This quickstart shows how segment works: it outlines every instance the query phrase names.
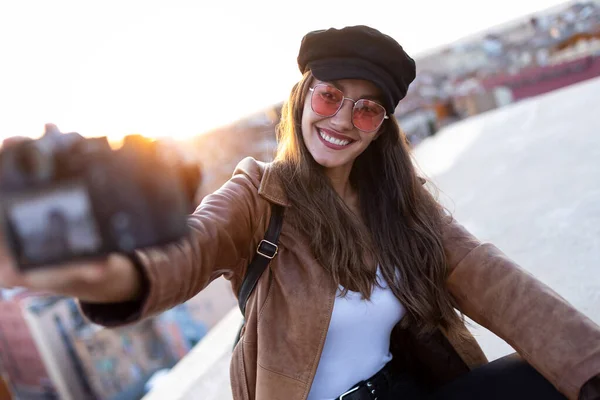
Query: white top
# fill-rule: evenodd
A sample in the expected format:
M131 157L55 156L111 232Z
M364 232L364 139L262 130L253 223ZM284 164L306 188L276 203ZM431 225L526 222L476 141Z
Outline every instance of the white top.
M346 297L340 298L341 288L338 290L323 351L309 395L307 400L333 400L349 389L358 382L369 378L381 369L391 360L392 356L389 350L391 332L393 328L405 314L405 309L389 288L378 270L377 277L382 287L375 286L370 301L362 300L360 293L349 291Z

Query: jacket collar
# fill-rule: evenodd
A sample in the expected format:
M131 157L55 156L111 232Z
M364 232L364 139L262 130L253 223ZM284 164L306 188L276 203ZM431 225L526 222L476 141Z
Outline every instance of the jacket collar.
M269 201L282 206L289 206L290 204L282 184L279 176L272 170L272 163L263 163L264 170L258 190L259 195Z

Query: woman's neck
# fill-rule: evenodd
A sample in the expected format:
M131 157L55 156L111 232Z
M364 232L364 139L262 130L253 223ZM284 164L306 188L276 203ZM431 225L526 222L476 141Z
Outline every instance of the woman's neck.
M341 167L336 169L330 168L326 169L325 173L330 180L332 187L344 202L353 212L358 213L358 199L356 190L352 186L349 179L351 168L345 168Z
M333 188L341 198L345 200L346 198L351 196L353 191L351 186L349 177L350 175L350 168L342 167L336 168L325 168L325 174L330 180L331 184Z

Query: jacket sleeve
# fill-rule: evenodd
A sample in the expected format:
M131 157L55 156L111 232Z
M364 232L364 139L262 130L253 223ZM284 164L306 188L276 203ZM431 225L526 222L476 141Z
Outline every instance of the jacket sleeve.
M491 244L481 243L462 226L452 219L444 229L444 245L450 269L448 280L449 290L457 302L458 308L467 316L496 334L509 344L529 363L552 383L556 388L570 399L577 399L582 386L600 372L600 327L576 309L563 298L512 261L496 247Z
M166 310L186 301L194 296L216 278L222 276L231 281L234 290L240 285L246 269L249 257L253 256L258 235L264 234L264 216L268 209L268 203L258 195L258 186L260 182L261 168L255 160L247 158L239 164L231 179L213 194L206 196L198 208L188 219L190 234L178 242L164 246L139 250L134 255L134 261L142 276L144 289L140 300L132 302L110 304L80 303L81 310L88 319L97 324L108 326L117 326L132 323Z

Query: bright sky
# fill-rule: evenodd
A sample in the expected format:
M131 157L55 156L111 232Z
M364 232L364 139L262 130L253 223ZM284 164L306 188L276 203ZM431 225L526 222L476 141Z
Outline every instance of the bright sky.
M133 132L153 137L172 136L185 138L233 121L284 99L300 76L295 62L301 37L309 30L358 24L370 25L396 38L410 54L416 54L501 23L564 2L556 0L505 0L501 1L443 0L334 1L330 0L269 1L105 0L96 2L80 0L18 0L1 2L0 11L0 138L14 135L39 136L46 122L56 123L62 131L77 131L86 136L107 135L114 138Z

